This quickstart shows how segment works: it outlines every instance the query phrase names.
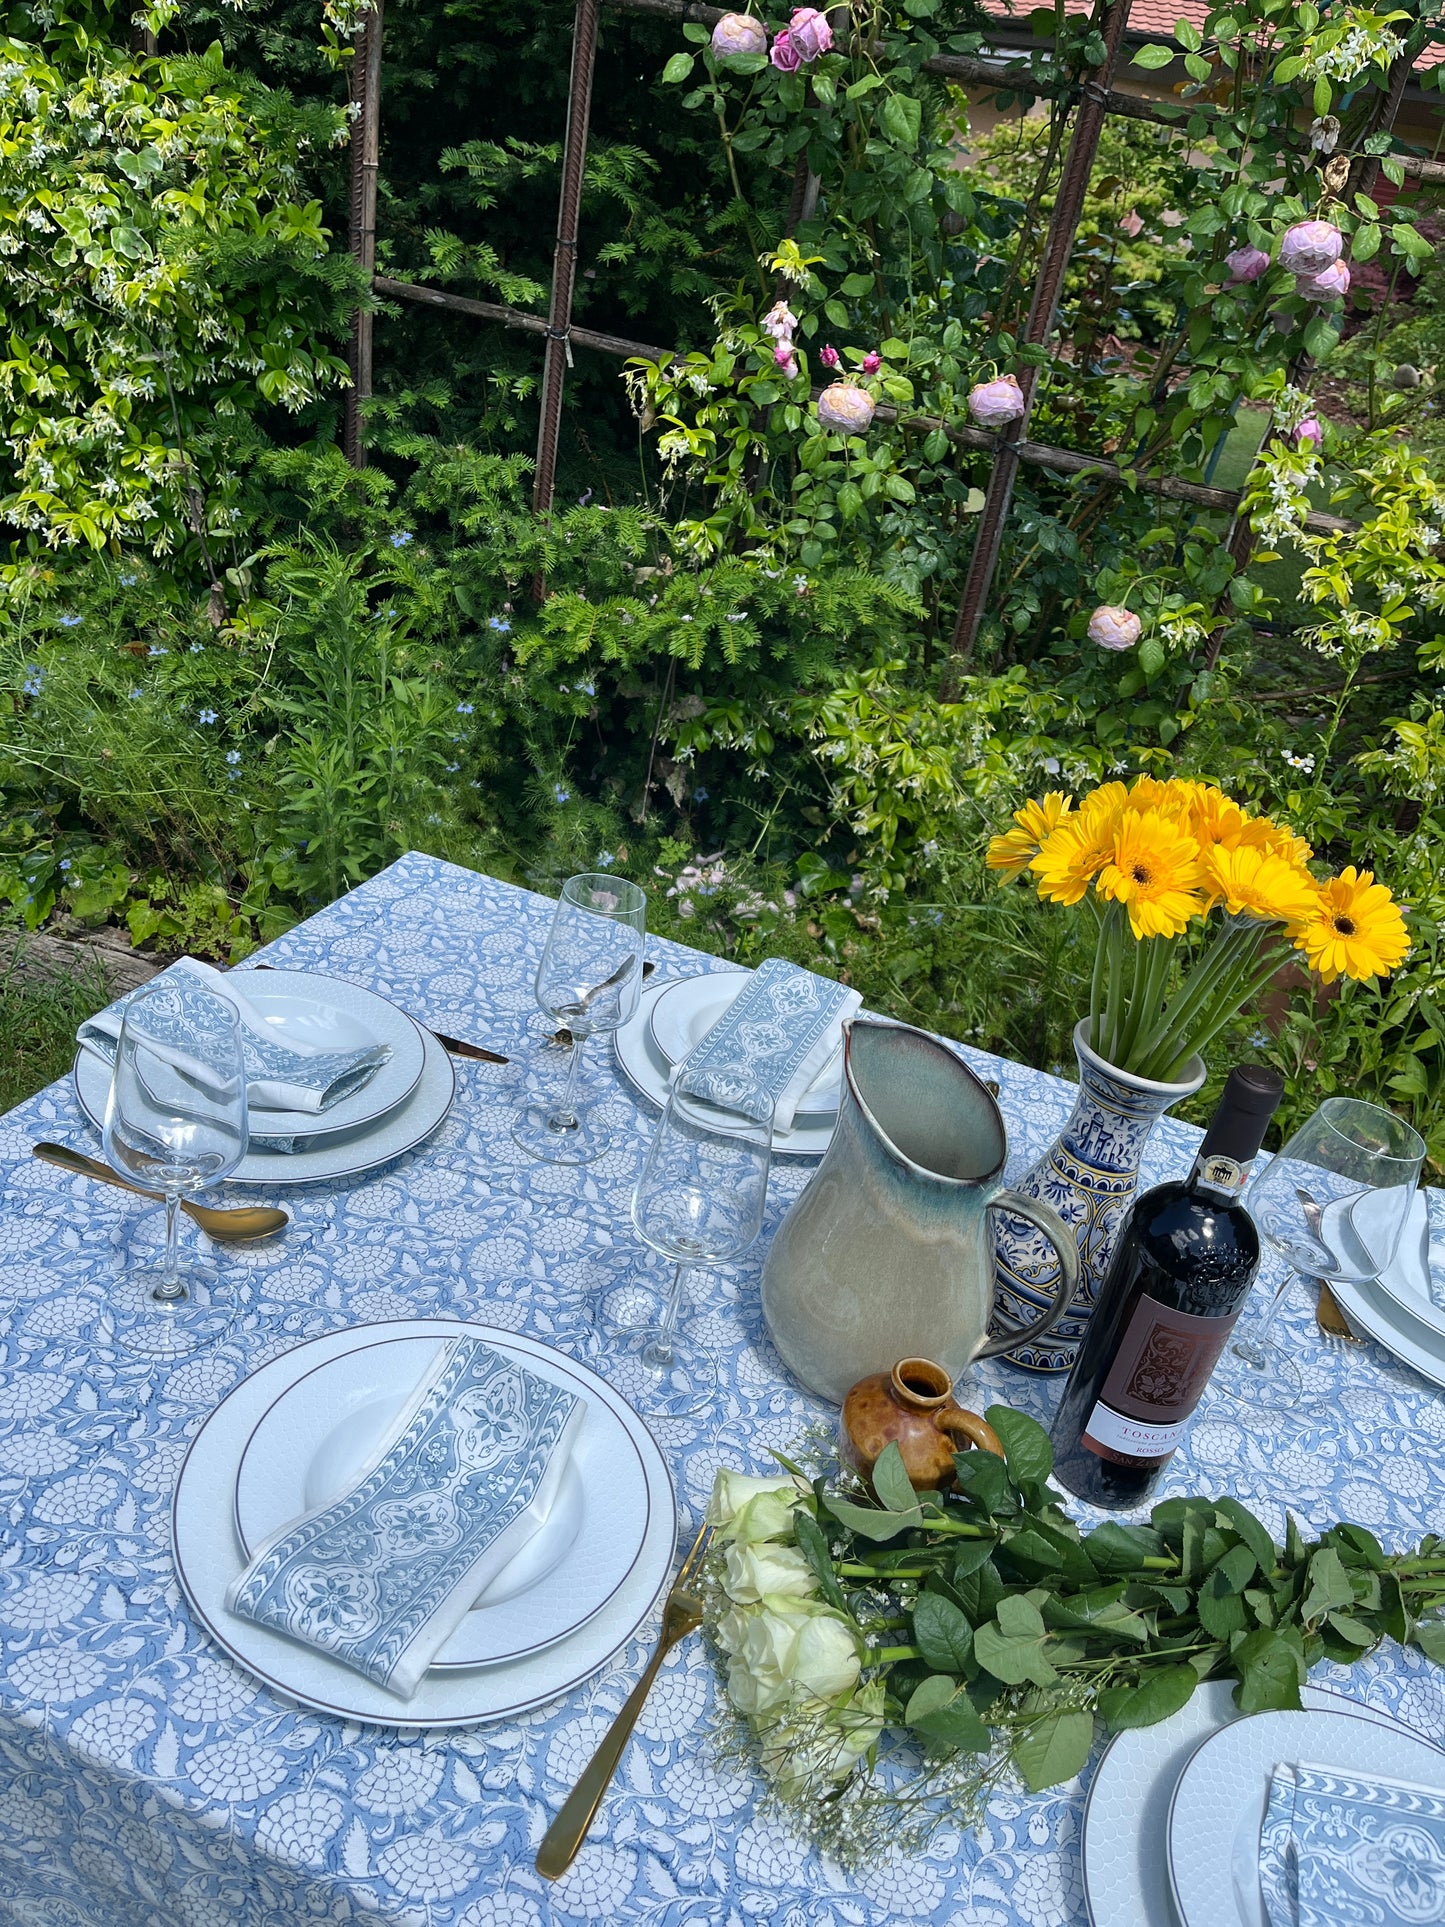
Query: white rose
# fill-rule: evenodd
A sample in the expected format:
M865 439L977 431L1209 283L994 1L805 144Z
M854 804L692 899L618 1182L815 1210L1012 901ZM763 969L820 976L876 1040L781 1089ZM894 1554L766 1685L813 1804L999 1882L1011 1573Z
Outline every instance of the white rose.
M792 1693L788 1670L796 1647L800 1620L796 1614L775 1612L766 1608L750 1616L728 1671L728 1693L735 1707L752 1718L784 1702Z
M785 1536L791 1529L791 1505L801 1494L792 1476L761 1478L721 1468L717 1474L705 1516L719 1534L729 1537L739 1536L735 1527L739 1515L762 1498L769 1504L749 1516L745 1529L750 1540Z
M856 1636L841 1615L815 1601L786 1596L765 1596L761 1609L750 1616L729 1669L728 1690L734 1704L749 1717L766 1712L799 1693L822 1700L837 1698L855 1687L861 1669Z
M786 1799L817 1790L820 1780L843 1781L884 1730L882 1682L874 1682L851 1698L847 1705L830 1710L811 1736L801 1739L797 1721L773 1725L762 1734L761 1763L765 1773Z
M810 1598L817 1590L816 1578L804 1555L796 1547L763 1543L753 1546L738 1543L728 1547L725 1557L724 1587L730 1598L741 1604L756 1604L767 1594Z
M731 1657L739 1651L748 1624L752 1614L745 1608L734 1607L719 1621L714 1630L719 1645Z
M806 1622L800 1630L790 1669L791 1677L797 1685L821 1699L832 1699L852 1689L858 1681L861 1665L855 1637L841 1617L821 1613Z

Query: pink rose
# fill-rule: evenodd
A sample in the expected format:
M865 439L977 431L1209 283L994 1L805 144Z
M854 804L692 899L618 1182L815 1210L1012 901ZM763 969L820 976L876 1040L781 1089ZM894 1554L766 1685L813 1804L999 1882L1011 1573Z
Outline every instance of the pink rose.
M750 15L726 12L714 27L711 44L715 53L724 56L762 53L767 47L767 34L762 22Z
M1225 258L1225 265L1229 269L1231 285L1256 282L1267 270L1270 264L1269 254L1258 248L1246 245L1233 250Z
M778 33L774 40L769 56L770 64L777 70L786 74L796 73L802 63L801 55L794 47L788 30L784 29Z
M778 300L762 319L760 326L765 334L780 342L791 342L798 324L797 317L792 313L785 300Z
M1299 449L1309 448L1317 451L1322 447L1324 436L1322 425L1316 417L1310 416L1301 421L1294 432L1295 445Z
M775 345L774 356L775 364L789 380L799 372L791 342L781 340Z
M864 358L862 365L862 371L865 376L876 374L881 366L881 356L875 351L870 351Z
M819 357L822 364L833 371L841 368L841 359L837 350L829 343L820 350Z
M1348 291L1351 280L1350 270L1342 260L1337 260L1318 273L1298 276L1296 280L1296 291L1308 301L1323 304L1342 298Z
M1104 648L1114 651L1122 651L1133 647L1139 640L1142 626L1139 617L1127 609L1119 606L1103 605L1095 609L1090 619L1087 632L1089 639Z
M811 63L833 47L833 36L831 28L824 13L814 8L802 8L793 12L787 31L791 46L802 62Z
M1339 229L1327 221L1311 220L1292 225L1282 237L1279 254L1280 265L1295 275L1316 275L1338 260L1343 250L1343 237Z
M835 383L823 391L818 400L817 411L820 424L846 434L863 432L870 426L875 410L875 403L867 392L849 383Z
M1010 374L974 385L968 397L968 409L979 426L997 429L1025 415L1025 403L1018 381Z

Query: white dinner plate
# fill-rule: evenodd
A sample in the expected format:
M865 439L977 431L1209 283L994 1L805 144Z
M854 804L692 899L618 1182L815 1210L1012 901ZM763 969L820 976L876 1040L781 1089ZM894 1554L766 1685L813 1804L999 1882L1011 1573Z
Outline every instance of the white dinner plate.
M1432 1226L1426 1193L1417 1190L1394 1257L1376 1281L1380 1292L1445 1341L1445 1248L1437 1235L1432 1254Z
M677 1066L702 1040L742 993L753 973L746 971L712 972L666 985L650 1010L650 1032L655 1049L670 1066ZM841 1103L841 1036L838 1049L807 1089L796 1113L832 1121Z
M643 1097L661 1108L667 1104L671 1068L652 1039L650 1021L653 1005L672 985L665 982L643 991L636 1014L613 1034L616 1060L625 1077ZM819 1157L826 1150L836 1124L836 1117L799 1117L789 1131L774 1133L773 1154L782 1157Z
M670 1576L676 1547L676 1508L667 1467L652 1437L622 1397L596 1375L529 1337L457 1320L405 1320L351 1327L314 1339L269 1362L235 1388L209 1416L191 1443L177 1483L171 1515L177 1575L195 1614L212 1639L243 1668L287 1697L326 1714L401 1728L456 1727L515 1717L568 1691L600 1669L648 1618ZM379 1340L418 1337L435 1341L453 1335L474 1335L611 1411L638 1447L649 1493L649 1515L641 1555L612 1598L579 1629L540 1652L491 1666L428 1671L412 1698L404 1701L328 1656L227 1611L225 1592L245 1564L225 1494L233 1492L242 1452L258 1421L285 1389L322 1363Z
M1445 1388L1445 1338L1405 1309L1402 1301L1386 1293L1379 1283L1351 1284L1331 1281L1331 1289L1353 1330L1377 1341L1398 1360L1410 1366L1431 1384Z
M249 1151L226 1184L278 1186L305 1186L360 1174L392 1161L430 1137L448 1114L456 1092L453 1064L446 1050L429 1034L424 1037L424 1064L421 1078L409 1098L383 1118L349 1131L318 1136L296 1152ZM72 1075L78 1103L96 1131L102 1130L110 1082L110 1071L88 1052L78 1051Z
M543 1527L498 1574L433 1662L433 1668L495 1664L540 1650L577 1630L616 1593L640 1557L647 1531L650 1497L641 1450L613 1407L587 1397L586 1412L555 1503ZM245 1558L290 1522L342 1496L361 1476L389 1427L437 1355L435 1337L378 1340L316 1365L282 1392L258 1421L243 1449L235 1487L236 1526Z
M1183 1710L1157 1725L1120 1732L1106 1747L1091 1781L1082 1819L1082 1868L1086 1903L1092 1927L1168 1927L1172 1911L1167 1851L1169 1806L1181 1773L1202 1739L1245 1717L1234 1706L1232 1681L1211 1681L1198 1688ZM1324 1689L1305 1686L1300 1694L1307 1709L1345 1711L1416 1740L1421 1737L1389 1715Z
M1305 1761L1374 1776L1397 1778L1445 1793L1445 1752L1423 1739L1338 1708L1327 1711L1267 1712L1240 1719L1200 1742L1178 1778L1169 1810L1168 1849L1171 1892L1183 1927L1269 1927L1259 1882L1259 1843L1273 1769L1279 1764Z

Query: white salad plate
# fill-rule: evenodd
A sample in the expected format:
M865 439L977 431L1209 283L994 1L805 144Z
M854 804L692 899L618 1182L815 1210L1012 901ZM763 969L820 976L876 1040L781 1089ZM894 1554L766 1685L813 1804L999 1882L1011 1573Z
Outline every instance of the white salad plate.
M1416 1191L1393 1259L1376 1280L1378 1290L1445 1343L1445 1245L1437 1235L1432 1253L1432 1226L1426 1193Z
M1168 1927L1172 1914L1168 1853L1169 1807L1181 1774L1202 1741L1245 1720L1233 1703L1233 1681L1213 1681L1201 1685L1183 1709L1160 1724L1121 1732L1107 1745L1090 1783L1082 1820L1082 1868L1086 1903L1092 1927ZM1418 1742L1420 1736L1389 1715L1324 1689L1305 1686L1300 1693L1306 1710L1343 1712ZM1230 1927L1227 1907L1221 1903L1211 1927ZM1221 1888L1220 1869L1227 1861L1215 1863L1216 1889Z
M661 1057L671 1066L680 1065L742 993L753 973L746 971L713 972L668 984L651 1007L650 1022L651 1039ZM797 1114L832 1120L841 1104L841 1037L838 1049L808 1088L797 1108Z
M613 1034L616 1060L621 1071L639 1094L658 1107L667 1105L672 1067L653 1040L650 1023L652 1010L657 1000L674 986L666 982L643 991L636 1014ZM836 1116L799 1116L790 1130L774 1133L773 1155L783 1157L819 1157L828 1148L836 1123ZM729 977L738 973L718 973Z
M641 1421L615 1390L585 1368L524 1335L455 1320L403 1320L351 1327L312 1340L262 1366L224 1399L195 1435L181 1469L171 1511L177 1576L194 1612L213 1640L243 1668L288 1698L336 1717L407 1729L457 1727L516 1717L565 1693L600 1669L647 1619L672 1573L677 1531L675 1499L665 1460ZM224 1605L227 1588L247 1564L238 1539L233 1509L222 1496L235 1490L239 1465L256 1427L287 1389L332 1360L386 1341L422 1339L433 1345L449 1336L473 1336L611 1414L638 1452L647 1492L648 1514L640 1555L613 1594L583 1625L540 1651L492 1665L432 1668L410 1698L404 1701L329 1656L232 1613ZM565 1558L547 1583L567 1584Z
M293 1152L251 1150L225 1182L230 1185L305 1186L357 1175L388 1163L428 1139L449 1113L455 1094L455 1074L450 1056L432 1036L423 1037L423 1071L415 1088L406 1100L378 1121L346 1131L318 1136ZM72 1074L78 1103L96 1131L102 1130L110 1083L110 1070L89 1052L79 1050Z
M640 1446L614 1408L591 1398L556 1500L542 1527L494 1579L433 1662L433 1668L487 1665L515 1659L566 1638L606 1605L638 1562L646 1539L651 1500ZM258 1421L243 1449L236 1480L234 1516L243 1554L249 1561L266 1541L297 1519L340 1498L362 1477L395 1418L438 1354L436 1338L383 1338L318 1364L282 1391Z
M1402 1779L1445 1794L1445 1752L1420 1737L1337 1707L1328 1711L1266 1712L1238 1720L1199 1742L1178 1779L1169 1808L1168 1849L1171 1893L1183 1927L1269 1927L1259 1876L1260 1837L1274 1767L1303 1761L1372 1776Z

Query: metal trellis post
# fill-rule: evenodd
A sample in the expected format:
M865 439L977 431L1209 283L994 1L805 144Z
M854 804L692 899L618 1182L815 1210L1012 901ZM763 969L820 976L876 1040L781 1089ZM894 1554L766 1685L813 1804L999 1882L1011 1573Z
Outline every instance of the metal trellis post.
M355 258L370 279L374 270L379 149L383 0L375 0L355 40L351 80L352 124L350 146L349 246ZM365 464L361 409L372 393L373 316L363 307L354 318L350 354L351 386L346 393L343 426L343 452L355 468Z

